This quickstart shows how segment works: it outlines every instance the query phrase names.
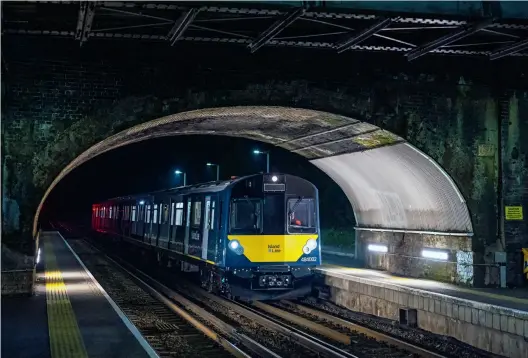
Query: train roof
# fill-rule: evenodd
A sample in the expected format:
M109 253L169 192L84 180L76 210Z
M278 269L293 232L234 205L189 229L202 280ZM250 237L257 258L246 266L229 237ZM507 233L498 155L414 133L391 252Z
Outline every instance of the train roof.
M142 196L150 196L158 194L172 194L176 195L181 194L197 193L201 193L208 192L206 193L220 192L235 184L240 181L253 177L263 175L263 173L259 173L235 178L229 180L221 181L214 181L197 184L166 189L123 196L111 198L100 202L100 204L112 201L128 200L136 198Z

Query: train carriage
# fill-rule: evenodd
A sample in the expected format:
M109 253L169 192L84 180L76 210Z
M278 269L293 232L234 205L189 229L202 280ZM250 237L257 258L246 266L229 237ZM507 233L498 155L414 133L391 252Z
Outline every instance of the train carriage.
M318 190L312 183L299 177L287 174L256 174L226 181L206 183L139 195L117 198L93 205L92 226L94 230L107 233L155 252L160 260L185 271L200 270L202 283L207 288L232 296L249 299L280 299L304 296L311 291L314 268L321 264L321 246L318 205Z

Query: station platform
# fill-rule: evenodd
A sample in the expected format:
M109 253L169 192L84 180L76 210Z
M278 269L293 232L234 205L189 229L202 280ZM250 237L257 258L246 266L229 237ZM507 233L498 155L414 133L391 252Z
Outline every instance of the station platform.
M415 309L417 313L417 327L431 332L452 337L486 351L508 357L524 357L528 349L528 289L474 289L430 280L399 277L386 272L345 266L345 261L352 267L355 261L342 257L334 257L327 255L324 262L333 262L320 267L319 272L322 276L323 282L330 290L330 300L339 305L352 310L398 321L400 317L400 309Z
M155 352L93 277L60 234L53 231L40 234L40 261L37 265L37 282L35 286L35 295L31 297L10 297L2 299L2 342L1 353L3 357L92 358L125 357L129 358L158 357Z

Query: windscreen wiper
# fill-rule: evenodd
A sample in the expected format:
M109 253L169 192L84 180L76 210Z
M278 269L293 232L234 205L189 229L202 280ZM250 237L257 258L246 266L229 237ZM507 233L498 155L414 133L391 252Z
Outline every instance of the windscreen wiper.
M288 212L288 217L290 217L296 208L297 206L304 198L303 196L300 196L297 201L296 201L292 207Z

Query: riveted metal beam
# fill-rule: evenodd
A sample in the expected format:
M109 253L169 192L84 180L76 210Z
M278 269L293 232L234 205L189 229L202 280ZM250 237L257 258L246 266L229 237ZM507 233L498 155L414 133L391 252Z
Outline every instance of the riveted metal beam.
M458 41L479 31L493 24L494 19L486 19L486 20L473 24L464 26L459 30L450 34L448 34L438 39L418 47L409 52L405 55L409 61L411 61L441 47L452 43Z
M337 44L337 51L339 54L364 41L371 37L383 29L387 28L393 22L393 18L386 18L379 21L375 24L369 27L358 33L352 35L346 39Z
M526 40L519 41L515 43L508 46L503 47L492 53L489 55L490 60L494 60L507 56L517 53L526 49L528 49L528 39L524 39Z
M291 11L279 19L271 26L257 37L254 41L247 46L252 54L271 40L283 30L289 26L294 22L306 12L306 8L299 8Z
M199 10L194 8L182 12L184 13L178 18L169 32L167 37L169 40L171 46L173 46L183 35L186 30L198 14Z
M81 46L88 38L92 27L93 21L95 15L95 11L97 4L97 2L84 1L80 3L80 8L79 8L77 25L75 35L75 39L80 41Z

